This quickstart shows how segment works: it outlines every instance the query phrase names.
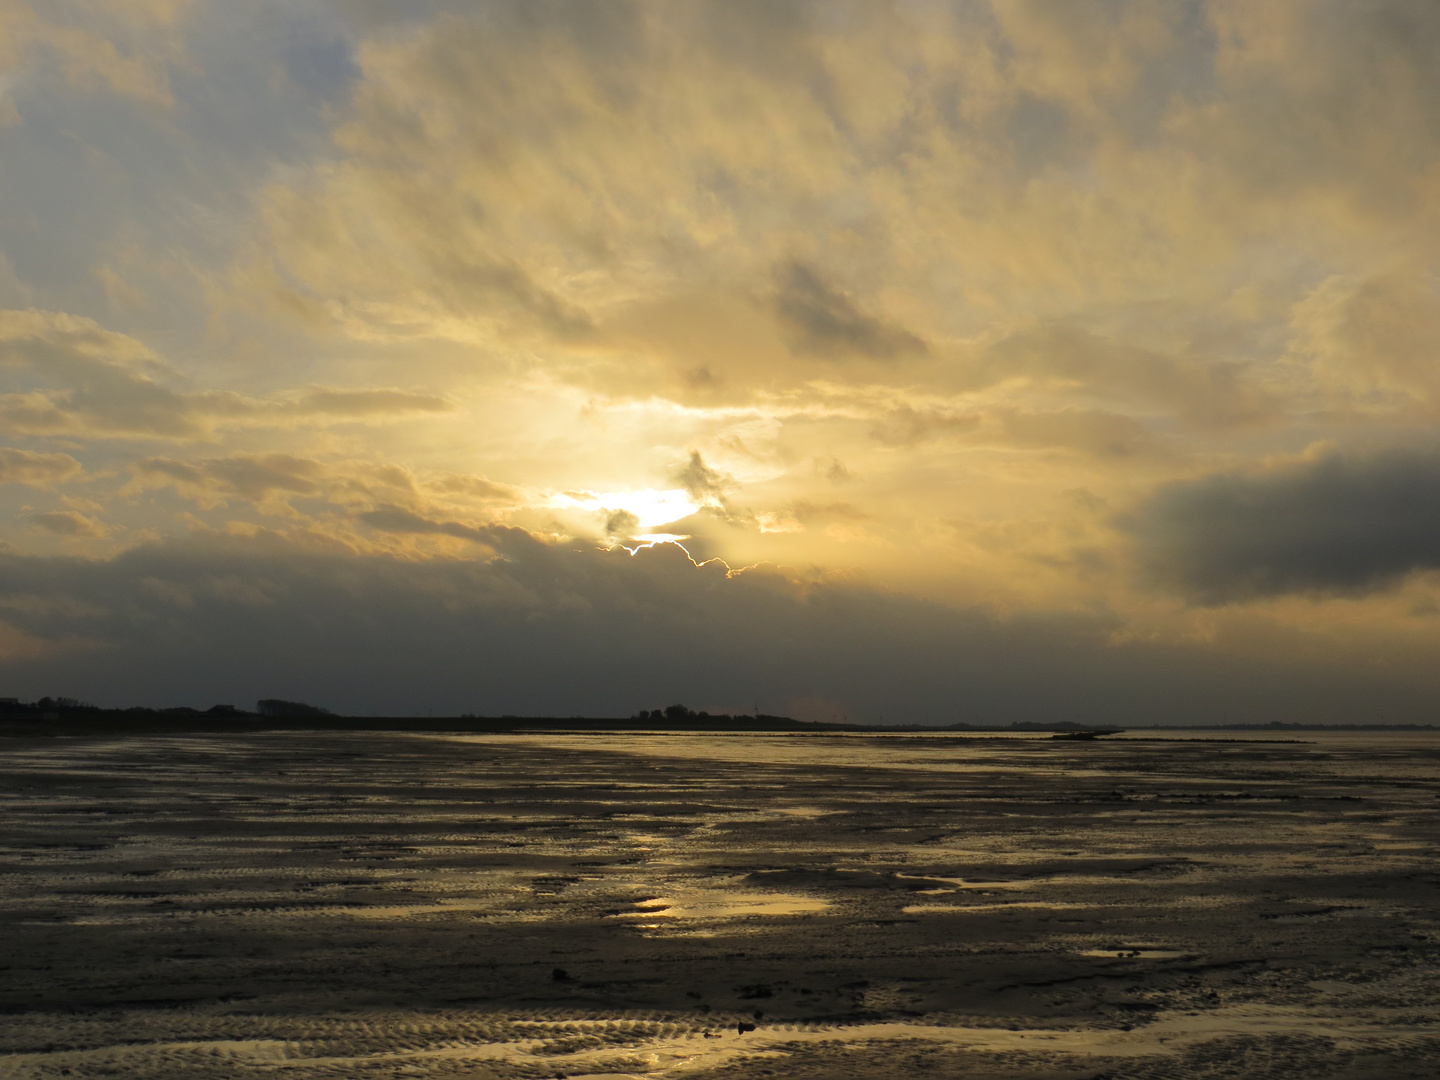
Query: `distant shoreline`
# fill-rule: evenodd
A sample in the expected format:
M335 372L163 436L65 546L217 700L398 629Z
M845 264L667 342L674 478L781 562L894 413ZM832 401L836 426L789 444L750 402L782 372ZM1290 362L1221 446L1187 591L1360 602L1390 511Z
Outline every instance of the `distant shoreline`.
M589 717L371 716L318 715L282 717L236 712L216 714L191 710L93 709L38 712L30 709L0 713L0 736L17 737L53 735L207 733L214 734L271 731L350 731L475 734L559 732L580 733L693 734L755 733L846 733L890 735L958 734L1003 735L1093 731L1111 735L1126 732L1213 732L1438 731L1437 724L1310 724L1286 722L1191 725L1083 725L1071 722L1019 722L1006 725L887 725L802 721L773 715L692 717L676 720Z

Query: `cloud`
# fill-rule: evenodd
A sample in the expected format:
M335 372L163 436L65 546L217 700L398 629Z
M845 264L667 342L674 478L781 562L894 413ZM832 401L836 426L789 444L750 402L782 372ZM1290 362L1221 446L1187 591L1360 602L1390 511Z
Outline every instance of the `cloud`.
M925 343L917 336L880 318L862 312L850 296L824 281L814 269L798 262L792 262L781 271L774 301L776 311L789 331L792 350L800 354L831 358L862 357L881 360L889 360L926 351Z
M1222 93L1216 101L1177 118L1177 132L1213 155L1210 167L1244 189L1252 212L1269 213L1284 200L1303 213L1330 199L1372 223L1385 222L1407 227L1405 219L1428 200L1418 180L1440 161L1440 80L1436 68L1440 13L1425 0L1381 0L1364 4L1287 0L1261 5L1225 0L1209 8L1216 46L1214 69Z
M46 487L77 479L82 471L82 465L74 458L64 453L39 453L11 447L0 447L0 484L15 483L33 487Z
M105 561L0 553L0 617L35 647L2 662L7 683L22 695L63 692L110 704L239 701L278 695L357 713L462 712L624 716L651 700L756 701L772 709L793 698L824 697L857 718L938 722L1054 719L1110 723L1274 718L1349 719L1381 709L1392 719L1429 719L1438 696L1434 680L1394 670L1374 677L1320 659L1291 663L1189 648L1111 642L1113 619L1094 616L999 617L983 609L956 609L832 580L799 581L772 571L729 572L719 563L697 566L673 544L628 553L541 543L521 530L487 530L493 551L478 559L404 559L347 553L261 534L251 538L205 536L138 546Z
M542 4L492 4L481 17L441 16L408 34L376 36L359 53L365 76L336 139L341 156L311 177L265 193L269 235L237 269L239 283L282 306L366 340L435 337L494 346L509 343L592 346L590 330L641 297L658 306L687 297L747 297L765 300L768 346L783 338L803 356L884 359L926 353L926 341L881 299L886 276L869 251L882 222L870 176L891 149L910 149L905 92L874 93L855 45L868 30L889 36L885 69L923 97L950 95L968 70L936 55L916 70L902 54L937 28L851 8L838 22L810 5L788 5L784 13L705 2L678 11L654 3L614 4L586 13L583 36L573 9ZM673 365L703 388L727 373L713 367L701 333ZM838 259L825 209L846 203L860 244ZM842 50L821 44L838 29ZM946 71L935 87L930 67Z
M1018 444L1065 448L1103 457L1128 457L1154 448L1158 440L1143 423L1127 415L1101 410L1070 408L1049 412L1036 412L1013 410L997 411L996 418L1006 438Z
M1373 406L1395 403L1372 400L1377 391L1402 395L1432 408L1440 401L1440 365L1436 365L1440 344L1440 286L1432 275L1393 270L1359 279L1340 275L1328 277L1295 306L1292 322L1296 334L1291 343L1297 354L1312 363L1320 379L1333 392L1354 397Z
M44 531L61 536L103 538L109 535L111 529L101 521L71 510L58 510L31 514L28 519Z
M162 386L152 377L161 370L155 355L137 339L107 330L91 319L53 312L0 310L0 364L17 378L61 385L58 391L34 389L0 395L0 424L14 432L38 434L148 434L164 437L194 437L202 433L186 397Z
M270 410L277 416L288 414L298 417L381 418L417 414L454 412L455 406L451 401L435 395L414 393L390 389L357 389L353 390L313 389L301 392L289 400L282 399L261 405L259 411Z
M1293 299L1328 275L1372 276L1377 260L1433 264L1434 222L1440 90L1427 44L1436 18L1423 0L1212 2L817 4L747 5L699 0L680 9L653 1L608 5L579 19L564 5L504 3L428 12L359 46L362 77L326 152L309 172L263 192L266 222L235 272L239 291L365 343L440 339L520 355L558 381L677 400L736 401L813 379L816 359L863 362L868 376L931 392L1025 380L1077 407L1166 414L1200 429L1283 420L1287 404L1274 376L1287 351L1275 336Z
M492 544L494 534L490 528L469 525L456 521L441 521L433 520L399 507L383 506L372 510L362 512L357 515L358 520L375 529L386 532L417 535L446 535L483 544Z
M163 457L148 457L132 464L133 488L143 489L169 486L207 506L216 506L231 498L240 498L258 503L293 496L316 496L321 494L326 471L318 462L285 454L243 455L189 462Z
M1119 521L1134 539L1141 568L1152 583L1210 605L1289 594L1359 595L1391 587L1412 571L1440 568L1440 453L1395 452L1363 457L1331 452L1314 460L1254 473L1228 473L1166 485Z
M692 450L687 463L673 474L673 481L689 495L702 512L731 524L747 524L753 521L753 515L747 510L736 508L726 494L739 485L734 477L722 473L708 466L699 451Z
M123 523L125 542L175 529L177 503L217 530L270 524L419 558L476 554L494 520L614 542L651 502L706 504L676 529L732 563L839 564L925 596L988 597L1038 610L1123 610L1136 635L1151 618L1178 636L1238 617L1349 620L1377 640L1425 638L1394 596L1362 604L1266 603L1227 613L1189 610L1124 584L1125 540L1104 523L1144 485L1220 472L1253 480L1312 443L1374 448L1412 440L1440 402L1433 343L1440 338L1440 69L1434 0L1014 0L573 2L567 0L243 5L215 0L0 0L0 226L0 441L60 459L0 457L11 513L4 541L52 551L16 483L86 493L54 506ZM1157 581L1192 598L1350 589L1281 555L1227 556L1245 586L1198 567L1205 529L1172 506L1131 539ZM1083 488L1108 509L1079 514L1066 491ZM1156 556L1163 526L1193 537ZM859 522L831 509L840 495L872 517Z
M338 526L332 508L379 531L399 535L443 534L484 543L489 539L483 527L472 527L449 518L456 513L492 519L524 507L548 507L552 501L545 492L531 492L473 475L450 473L417 475L397 466L362 460L323 460L278 452L191 459L163 456L148 456L129 463L130 481L119 490L122 496L167 488L209 510L247 502L263 514L306 520L326 534ZM295 500L312 500L312 505L296 510Z
M834 521L851 522L868 520L872 516L847 502L834 502L819 504L800 499L791 505L790 511L796 520L805 524Z
M961 440L997 446L1040 446L1070 449L1098 457L1120 458L1161 449L1161 439L1144 421L1121 411L1073 406L1050 409L1006 404L1010 400L1026 401L1024 395L994 394L987 402L980 394L924 395L873 387L844 390L830 385L829 401L812 413L835 419L869 420L868 437L889 448L914 447L942 441ZM825 475L820 459L816 459L816 475ZM828 479L846 478L843 472Z
M1136 345L1062 320L1045 322L1006 335L987 348L973 370L977 385L989 385L1016 377L1074 383L1087 392L1117 401L1161 406L1195 425L1216 426L1251 423L1276 417L1276 404L1241 363L1172 354Z
M180 391L164 384L176 377L143 342L106 329L93 320L61 312L0 310L0 367L33 384L20 392L0 394L0 427L19 434L163 439L186 442L210 438L216 429L228 426L283 426L301 421L385 420L452 411L455 405L440 397L389 389L340 389L310 388L265 400L220 390Z
M871 427L870 436L888 447L905 447L956 435L968 434L977 430L981 422L981 416L944 407L902 405L888 409Z
M628 537L641 527L640 519L637 515L629 511L621 509L612 512L607 515L605 523L605 531L607 535Z
M48 0L42 5L13 0L0 10L0 64L22 72L49 61L57 65L67 85L78 91L104 91L162 107L174 106L174 100L167 66L180 58L177 36L170 32L190 5L189 0L136 0L132 2L92 4L61 0Z
M440 497L461 497L466 500L496 505L518 505L526 501L527 495L521 488L476 475L455 473L432 478L426 482L426 489Z
M709 467L699 451L692 451L686 464L674 473L674 481L698 503L717 505L723 503L725 492L735 486L736 480Z

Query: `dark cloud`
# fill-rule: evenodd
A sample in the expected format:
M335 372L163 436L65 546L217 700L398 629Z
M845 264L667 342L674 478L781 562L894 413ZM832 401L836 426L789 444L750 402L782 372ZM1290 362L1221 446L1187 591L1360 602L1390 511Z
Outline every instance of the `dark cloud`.
M1360 594L1387 588L1412 571L1440 567L1440 454L1396 453L1365 457L1330 454L1317 460L1258 474L1224 474L1167 485L1120 521L1135 539L1142 567L1151 581L1208 605L1290 593Z
M830 358L858 356L886 360L927 351L924 341L909 331L862 311L850 296L824 280L817 272L801 263L793 261L780 272L774 303L777 312L791 333L791 348L798 353Z
M492 531L489 527L476 527L456 521L433 520L399 507L383 506L357 515L360 521L379 531L413 535L428 534L446 535L485 544L491 543Z
M251 538L209 535L133 548L107 561L0 553L0 613L26 643L26 653L0 662L9 692L28 696L62 693L106 703L202 704L277 696L359 713L624 714L653 701L679 700L695 705L757 700L775 710L793 698L824 697L859 717L921 722L1049 720L1124 722L1354 718L1359 709L1397 720L1431 719L1437 691L1417 675L1365 672L1319 661L1293 665L1193 648L1111 643L1114 622L1098 616L998 617L984 609L957 610L848 583L797 582L774 572L729 573L720 562L697 566L673 544L628 553L543 544L521 529L485 529L492 550L481 559L417 560L355 554L261 535ZM414 518L390 523L428 529Z
M674 482L683 488L703 509L704 513L733 524L748 524L753 522L753 515L749 511L734 507L727 497L727 492L738 485L735 479L708 466L699 451L692 451L688 462L674 474ZM673 523L677 528L684 523Z
M736 481L706 465L700 452L692 450L688 463L675 473L675 481L693 498L702 503L723 501L725 491L734 486Z
M639 518L631 512L622 509L611 512L606 519L605 530L608 535L630 535L640 528Z

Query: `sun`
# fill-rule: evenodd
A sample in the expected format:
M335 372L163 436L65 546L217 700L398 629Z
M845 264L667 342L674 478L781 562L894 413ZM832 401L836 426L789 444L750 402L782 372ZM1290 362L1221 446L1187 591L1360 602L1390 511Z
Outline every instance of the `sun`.
M666 490L647 488L626 492L569 492L558 495L550 505L556 508L576 509L612 513L621 510L633 515L639 528L651 528L680 520L693 514L701 508L685 490L679 489Z

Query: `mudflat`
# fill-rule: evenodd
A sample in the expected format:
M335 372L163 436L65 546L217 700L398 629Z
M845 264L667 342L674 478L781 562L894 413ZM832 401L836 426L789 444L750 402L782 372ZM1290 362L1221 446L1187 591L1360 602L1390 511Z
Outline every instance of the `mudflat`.
M1290 742L1202 735L1076 741L955 735L453 735L295 732L0 740L0 1077L370 1078L650 1077L1282 1078L1433 1078L1440 1062L1440 745L1435 734L1299 732Z

